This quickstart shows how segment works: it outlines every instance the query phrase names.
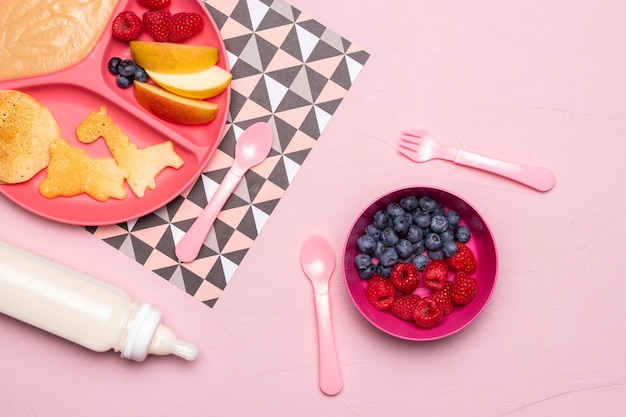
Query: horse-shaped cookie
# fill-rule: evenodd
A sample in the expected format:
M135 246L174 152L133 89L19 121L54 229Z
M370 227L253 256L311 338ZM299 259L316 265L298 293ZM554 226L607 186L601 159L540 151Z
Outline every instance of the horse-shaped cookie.
M183 165L184 161L175 151L171 141L167 141L141 149L131 142L128 136L114 122L108 115L103 105L98 112L93 112L82 122L76 127L76 135L81 142L88 144L93 142L99 138L103 138L117 164L127 170L129 174L126 180L137 197L141 198L145 195L146 189L154 189L156 185L156 178L163 169L170 167L177 169Z

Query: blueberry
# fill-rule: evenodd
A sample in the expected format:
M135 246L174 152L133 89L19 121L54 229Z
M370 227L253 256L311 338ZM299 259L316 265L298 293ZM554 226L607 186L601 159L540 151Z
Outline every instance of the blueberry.
M136 66L134 62L132 60L126 59L128 60L122 60L119 64L117 68L118 72L118 74L127 77L134 76L136 70Z
M433 232L437 233L441 233L445 232L448 228L448 221L446 217L442 215L434 215L431 219L430 228Z
M373 218L373 222L374 226L381 230L389 226L391 226L391 219L386 211L380 210L375 213Z
M452 240L445 240L443 243L442 249L445 257L450 257L457 253L458 251L458 247L454 241Z
M357 241L357 247L363 252L367 254L372 254L374 251L376 247L376 241L369 235L362 235Z
M424 243L427 250L431 250L432 251L437 250L441 248L443 244L443 242L440 237L437 233L429 233L424 240Z
M367 269L372 262L371 260L371 256L361 253L355 256L354 263L358 270L359 269Z
M417 225L410 225L408 230L406 234L406 238L409 242L414 243L418 242L419 241L423 238L423 233L421 228L416 226Z
M443 205L439 204L437 204L435 211L431 214L434 215L444 215L445 213L445 208Z
M419 204L420 208L425 212L430 213L434 213L438 206L438 203L433 199L427 196L424 196L419 199Z
M125 89L131 87L133 84L133 79L132 77L124 76L120 74L119 73L116 77L116 85L121 88Z
M379 263L376 267L376 273L381 276L387 278L390 276L393 269L393 266L383 266L383 265Z
M424 242L424 240L421 240L413 244L413 251L415 255L418 255L423 253L426 249Z
M136 65L136 69L134 73L134 79L137 81L141 82L145 82L149 79L147 72L141 67Z
M122 59L118 57L114 57L109 60L108 65L108 69L111 74L116 75L118 74L118 67L119 65L122 61Z
M399 216L403 216L405 212L403 208L397 203L390 203L387 207L387 213L388 213L390 217L394 218Z
M406 235L410 226L410 221L407 221L406 217L403 215L404 216L399 216L394 218L393 221L393 230L398 234L403 236Z
M376 242L376 246L374 251L374 255L375 257L380 259L380 258L382 254L382 250L387 247L386 245L379 240L377 241Z
M447 218L449 224L449 228L451 229L455 229L459 225L460 219L460 215L454 210L449 210L445 213L445 217Z
M370 236L375 240L379 240L380 236L381 230L372 224L370 224L365 228L365 233Z
M441 233L440 232L440 236L441 240L445 242L449 240L454 240L454 231L450 229L449 229L445 231Z
M402 258L406 258L410 257L413 253L413 244L407 240L405 239L400 239L398 243L395 246L396 251L399 257Z
M441 249L437 249L439 250L428 250L428 257L432 260L440 260L444 259L445 256L443 250Z
M394 248L390 247L386 247L381 250L381 255L379 258L379 263L383 265L384 266L392 266L396 264L398 260L398 256L396 251Z
M369 279L375 274L376 270L376 265L372 263L365 269L358 269L358 273L361 279L365 279L365 280Z
M399 237L396 233L392 227L387 227L381 231L381 236L380 241L387 246L393 246L399 241Z
M470 239L470 231L468 227L466 226L459 226L455 231L455 240L459 242L464 243L468 242Z
M421 228L425 228L430 227L431 219L430 215L428 213L420 211L417 211L413 216L413 221L417 226Z
M419 255L418 255L414 258L413 263L419 271L423 271L426 267L430 260L426 255L421 254Z
M413 211L419 207L419 202L416 196L410 195L412 196L403 197L400 201L400 206L406 211Z

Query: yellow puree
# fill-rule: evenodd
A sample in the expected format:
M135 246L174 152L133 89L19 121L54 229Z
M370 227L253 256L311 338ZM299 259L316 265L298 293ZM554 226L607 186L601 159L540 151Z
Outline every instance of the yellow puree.
M66 68L81 61L93 48L106 26L119 0L0 0L0 80L20 78L48 73Z

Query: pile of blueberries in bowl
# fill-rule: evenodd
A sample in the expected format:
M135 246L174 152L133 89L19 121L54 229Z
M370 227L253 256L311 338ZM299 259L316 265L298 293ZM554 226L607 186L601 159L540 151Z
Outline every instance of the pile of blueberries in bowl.
M372 218L372 223L368 224L363 234L357 239L357 246L361 252L354 258L360 278L369 279L376 273L389 278L394 265L399 262L411 262L422 272L430 260L439 260L451 257L458 251L457 242L467 243L470 239L470 231L468 226L460 224L460 215L453 209L446 210L444 206L429 196L408 195L382 209L375 212ZM377 263L372 263L372 255L377 259Z

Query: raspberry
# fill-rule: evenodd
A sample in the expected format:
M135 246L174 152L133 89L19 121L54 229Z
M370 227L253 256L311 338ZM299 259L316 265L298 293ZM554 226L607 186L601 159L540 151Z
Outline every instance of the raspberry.
M143 15L143 22L147 31L156 42L166 42L169 38L169 25L171 17L171 14L168 8L167 8L155 11L146 11Z
M418 326L425 328L430 328L435 326L440 323L443 317L443 311L439 305L430 297L425 297L418 301L414 314L414 320Z
M476 271L477 263L473 253L471 249L465 244L460 242L456 242L458 249L457 253L451 257L447 259L448 264L451 269L455 271L461 271L470 274Z
M147 8L151 10L159 10L170 6L171 2L171 0L138 0L139 5L143 7Z
M433 293L430 297L440 306L442 310L444 315L450 314L454 307L451 295L451 286L452 282L448 281L442 290L437 291Z
M366 294L368 300L377 310L388 310L393 304L395 296L395 289L389 280L378 276L373 276L368 282Z
M392 284L397 290L407 294L412 293L417 287L419 283L419 274L417 268L411 263L397 263L393 268L390 279Z
M169 29L169 40L173 42L182 42L192 37L201 32L204 26L204 22L202 17L200 14L192 12L182 12L173 15L170 22Z
M427 288L435 290L439 290L443 289L446 283L448 275L448 266L446 262L442 260L434 260L429 262L422 273L422 277L423 283Z
M419 301L421 298L420 296L412 294L407 295L401 295L395 298L393 303L390 309L391 314L403 320L408 321L415 321L415 310Z
M476 279L467 275L465 272L458 272L452 283L451 293L452 301L459 306L467 305L474 297L477 293L478 289L478 283Z
M144 28L142 21L133 11L123 11L115 17L112 23L112 32L113 36L121 40L128 41L138 39L143 32Z

